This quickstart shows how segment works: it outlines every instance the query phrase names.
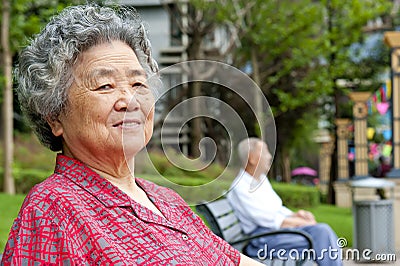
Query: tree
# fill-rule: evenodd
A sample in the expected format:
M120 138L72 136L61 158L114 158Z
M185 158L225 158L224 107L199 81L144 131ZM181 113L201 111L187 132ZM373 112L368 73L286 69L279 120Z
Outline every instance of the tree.
M365 48L364 44L370 34L364 30L368 22L381 17L386 17L390 12L391 5L389 1L382 0L372 1L361 1L357 0L345 1L326 0L321 2L326 12L326 25L323 36L326 40L326 54L328 73L328 80L332 87L332 92L325 99L324 105L330 107L328 110L327 120L330 121L332 131L336 132L334 118L352 117L351 113L346 111L351 109L346 107L349 103L347 95L350 90L362 90L373 91L377 89L383 81L380 78L382 71L387 65L386 56L381 56L384 49L383 41L365 55ZM337 153L336 146L332 156L331 177L330 183L337 179L337 174L336 169ZM334 202L332 185L328 192L328 202ZM344 80L346 84L350 84L350 86L338 86L338 80ZM359 43L358 49L353 48ZM359 55L364 52L364 56Z
M225 5L225 18L244 29L245 34L240 36L241 46L237 51L235 64L240 67L251 62L253 78L258 82L260 87L269 101L273 111L277 128L277 148L274 165L276 175L281 173L285 181L290 181L290 155L303 156L294 152L296 143L311 142L312 131L304 130L304 124L317 129L317 123L323 109L329 99L335 99L331 96L337 94L335 83L337 79L351 76L355 80L360 78L360 72L364 71L363 76L376 77L380 70L376 64L370 64L360 71L361 62L352 62L349 51L352 44L362 39L362 28L369 20L387 12L387 1L313 1L309 0L289 1L251 1L252 5L242 21L237 15L244 7L248 8L248 1L231 0L232 5ZM330 115L325 114L329 121L333 120Z
M326 74L321 67L322 41L316 37L321 31L320 24L314 22L322 20L323 15L317 4L312 1L252 1L253 5L240 24L245 30L240 39L242 44L238 50L235 64L242 66L251 62L252 68L252 74L268 100L273 112L277 129L277 147L274 165L276 172L281 174L286 181L290 181L290 152L293 142L301 131L303 124L299 122L304 118L304 114L315 117L317 101L321 95L326 94L329 89L323 81ZM248 6L247 1L235 1L237 11ZM230 20L238 24L236 12L228 11L227 14L234 14Z
M357 54L364 52L361 45L367 40L369 34L364 31L367 22L385 15L389 14L391 6L389 1L384 0L370 1L363 1L355 0L342 2L344 1L326 0L322 2L323 7L326 11L326 20L324 32L322 37L326 40L325 45L327 53L325 57L327 61L329 80L333 88L333 92L327 100L329 105L334 106L331 118L331 123L333 126L333 119L346 115L341 112L340 99L348 93L349 89L366 90L372 91L378 87L380 82L378 75L382 73L382 68L386 66L386 60L381 60L387 57L381 57L383 41L381 47L376 47L379 51L369 51L368 55L361 57ZM339 79L347 81L350 87L336 86ZM353 47L358 44L361 44L358 49ZM369 82L362 82L367 80Z
M13 80L12 76L13 58L16 58L18 51L26 45L27 38L38 32L43 24L47 21L49 17L69 4L79 3L84 1L53 1L49 0L39 1L17 0L16 1L2 0L1 42L3 79L2 107L3 123L2 127L4 156L3 160L4 172L4 192L14 194L15 190L14 180L12 175L13 155L13 132L14 128L13 117L14 112L13 107Z
M170 15L183 36L182 44L185 48L186 59L190 61L194 60L207 59L224 61L230 50L234 47L236 36L231 30L236 31L234 28L227 28L225 24L219 20L218 13L221 7L220 1L196 0L186 1L176 0L174 1L163 1L165 8L169 11ZM222 136L221 132L216 133L216 124L207 118L199 117L195 117L190 122L190 127L191 145L190 152L191 156L196 158L200 156L199 145L205 131L212 136L213 139L218 143ZM167 111L171 109L176 103L187 97L193 98L204 95L206 91L213 90L211 85L195 81L187 84L186 88L180 96L170 101ZM212 36L218 27L223 29L233 34L226 34L231 37L226 41L225 47L213 47L210 49L207 42L208 37ZM200 69L186 69L186 74L193 80L206 79L212 76L216 69L212 68L201 72ZM193 100L193 113L199 113L199 103Z
M11 10L10 5L10 1L6 0L2 0L2 13L1 34L1 38L3 65L4 84L3 99L3 117L4 126L2 126L4 138L3 142L4 152L4 192L11 194L15 194L15 186L12 174L13 152L13 109L12 107L13 103L12 80L12 56L10 46L9 30L10 20L10 14Z

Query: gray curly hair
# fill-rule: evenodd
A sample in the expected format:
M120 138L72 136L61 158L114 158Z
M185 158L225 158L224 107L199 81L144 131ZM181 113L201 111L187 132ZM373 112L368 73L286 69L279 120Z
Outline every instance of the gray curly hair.
M21 108L42 144L53 151L62 151L62 138L54 136L47 121L57 118L67 105L67 92L73 81L72 72L72 67L78 55L93 46L114 40L123 41L133 49L140 63L146 72L148 77L158 74L158 67L152 56L150 43L143 23L135 9L131 8L122 8L116 9L91 4L67 7L59 14L53 17L45 27L19 55L19 65L16 70L18 81L17 93Z

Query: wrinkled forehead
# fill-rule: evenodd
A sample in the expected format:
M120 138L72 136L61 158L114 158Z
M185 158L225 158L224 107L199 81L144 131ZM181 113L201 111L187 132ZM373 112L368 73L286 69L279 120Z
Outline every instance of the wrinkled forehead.
M124 76L133 77L140 76L147 79L147 74L140 63L135 51L125 43L120 41L113 41L111 42L102 43L91 47L79 54L72 67L75 76L83 76L87 78L109 77L118 74L123 74Z

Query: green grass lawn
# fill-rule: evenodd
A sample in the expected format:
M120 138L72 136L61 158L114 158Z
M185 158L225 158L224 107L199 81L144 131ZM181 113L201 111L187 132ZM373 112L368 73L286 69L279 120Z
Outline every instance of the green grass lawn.
M19 210L26 195L16 195L12 196L0 193L0 253L3 253L4 248L7 241L9 232L12 224L14 220L17 216Z

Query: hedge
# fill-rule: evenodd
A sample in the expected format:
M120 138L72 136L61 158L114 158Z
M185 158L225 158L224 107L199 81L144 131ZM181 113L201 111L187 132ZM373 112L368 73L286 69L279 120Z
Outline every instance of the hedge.
M26 169L14 168L13 171L13 175L15 182L16 193L19 194L27 194L32 187L37 184L43 181L44 180L53 173L52 171L48 171L37 169ZM4 176L4 172L2 168L0 168L0 191L3 191L3 187L4 183L3 180Z
M282 198L283 204L289 207L296 208L317 207L320 203L320 193L317 187L311 186L305 186L301 185L272 182L272 186L278 195Z

